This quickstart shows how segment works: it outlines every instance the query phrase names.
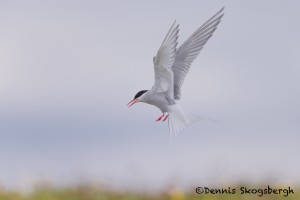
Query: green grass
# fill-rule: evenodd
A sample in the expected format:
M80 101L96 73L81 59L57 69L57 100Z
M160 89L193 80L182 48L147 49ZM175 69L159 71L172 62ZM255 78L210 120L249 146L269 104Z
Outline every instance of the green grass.
M229 200L277 200L285 199L290 200L300 200L300 188L294 188L294 194L290 194L287 198L282 195L263 195L262 197L252 194L243 195L238 192L235 194L214 194L199 195L194 192L167 191L156 194L143 193L139 192L123 192L110 190L106 190L100 187L88 186L64 187L57 188L59 187L39 186L32 192L28 194L15 191L9 191L4 189L0 189L0 200L220 200L224 199Z

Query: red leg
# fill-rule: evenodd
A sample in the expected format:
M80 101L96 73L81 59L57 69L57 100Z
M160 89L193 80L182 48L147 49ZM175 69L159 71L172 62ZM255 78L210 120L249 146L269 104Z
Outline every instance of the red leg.
M164 116L166 117L162 120L165 121L168 119L169 115L169 114L166 116Z
M164 116L164 112L160 117L156 119L157 122L161 120Z

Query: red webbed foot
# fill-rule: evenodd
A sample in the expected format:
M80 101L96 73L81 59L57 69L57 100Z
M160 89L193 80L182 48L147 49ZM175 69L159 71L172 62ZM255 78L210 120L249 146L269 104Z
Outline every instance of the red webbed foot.
M160 117L156 119L157 122L161 121L161 120L164 116L164 112Z
M169 115L168 113L168 115L164 117L163 121L166 121L168 119Z

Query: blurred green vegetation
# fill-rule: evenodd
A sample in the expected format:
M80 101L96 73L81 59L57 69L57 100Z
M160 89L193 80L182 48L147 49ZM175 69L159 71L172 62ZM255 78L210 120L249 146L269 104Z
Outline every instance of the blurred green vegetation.
M183 192L176 190L167 191L159 193L153 194L146 192L139 192L119 191L104 189L102 187L88 186L60 187L43 186L39 186L30 193L25 193L14 191L5 190L0 188L0 200L220 200L224 199L229 200L277 200L285 199L292 200L300 200L300 188L293 188L295 194L291 194L287 197L280 195L271 194L260 197L254 194L241 195L239 191L235 194L209 194L201 195L197 194L193 191L187 192ZM258 188L264 188L262 187L255 187Z

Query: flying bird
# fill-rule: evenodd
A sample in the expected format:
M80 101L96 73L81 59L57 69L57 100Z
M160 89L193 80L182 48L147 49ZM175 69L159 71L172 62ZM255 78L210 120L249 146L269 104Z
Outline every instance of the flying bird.
M161 110L162 115L157 118L156 121L165 121L168 119L169 132L176 134L183 128L199 120L199 117L184 110L178 103L181 97L181 89L185 78L190 69L192 63L196 58L205 44L215 31L223 16L223 12L224 8L219 11L201 26L177 49L177 42L179 29L179 25L175 21L168 32L159 49L156 55L153 59L154 66L155 80L153 87L149 90L141 90L135 95L133 100L126 105L130 108L134 103L143 102L155 106Z

